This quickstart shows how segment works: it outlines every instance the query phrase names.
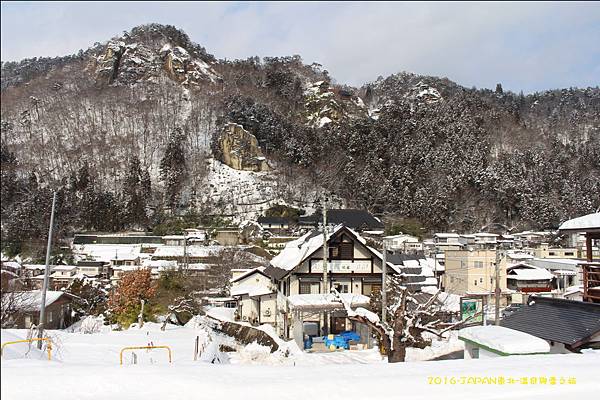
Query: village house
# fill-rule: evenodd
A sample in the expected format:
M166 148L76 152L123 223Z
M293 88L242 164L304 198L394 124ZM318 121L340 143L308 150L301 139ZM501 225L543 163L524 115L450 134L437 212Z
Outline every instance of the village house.
M497 235L492 233L481 232L473 234L475 238L475 246L480 249L495 249L497 245Z
M357 232L361 232L366 231L383 233L384 229L384 224L377 218L365 210L353 209L327 209L327 223L331 228L341 224ZM299 216L298 226L308 228L318 228L323 221L322 213L316 213L309 216Z
M85 276L89 278L109 278L111 274L110 264L103 261L85 260L81 260L76 263L77 269L77 273Z
M369 301L369 296L372 292L381 290L382 274L382 254L367 244L365 239L352 229L340 224L327 233L327 248L328 288L323 289L323 232L312 231L297 239L288 243L283 251L271 261L271 265L263 271L275 284L277 302L275 324L278 333L284 337L296 339L300 344L307 331L322 333L326 325L329 333L337 333L347 330L362 331L366 338L368 329L348 320L343 307L329 292L334 288L352 304L365 306ZM388 261L388 274L395 274L401 271Z
M268 323L274 325L276 324L276 289L269 276L264 273L265 267L254 268L236 272L231 280L230 296L237 300L237 315L240 320L257 325Z
M496 263L496 250L449 250L445 252L445 270L443 282L443 287L446 292L461 295L488 294L493 293L495 289ZM499 285L502 292L507 293L506 268L506 258L502 257L499 264Z
M56 265L51 267L51 272L50 276L52 284L49 286L55 290L58 290L69 287L75 278L83 276L78 276L77 271L77 266L69 265Z
M279 234L288 230L292 226L292 222L289 218L279 217L268 217L262 216L257 219L257 221L263 229L275 234Z
M540 245L532 250L533 254L536 258L542 258L546 259L550 258L565 259L578 259L578 253L577 248L568 248L550 247L548 243L541 243Z
M507 285L508 289L526 293L549 292L553 289L553 281L555 280L555 276L546 269L538 267L525 263L520 263L518 264L507 267Z
M39 315L42 302L41 299L41 290L3 293L2 298L2 304L11 303L10 307L15 309L12 327L18 329L28 329L33 325L39 324ZM45 304L46 310L46 329L64 329L72 323L71 316L71 309L72 297L61 291L53 291L49 290L46 294L46 300Z
M435 233L433 239L434 247L436 252L443 252L451 250L462 250L464 246L461 242L459 234L453 233Z
M399 235L388 236L384 239L386 239L387 248L393 250L400 251L404 253L412 253L421 252L423 249L423 245L417 237L405 234L397 234Z

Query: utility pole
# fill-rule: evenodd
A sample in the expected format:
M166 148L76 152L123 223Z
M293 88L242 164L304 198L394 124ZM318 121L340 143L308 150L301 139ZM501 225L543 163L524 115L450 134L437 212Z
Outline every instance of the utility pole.
M329 292L328 277L328 255L327 232L327 203L324 198L322 204L323 224L323 283L323 293L326 297ZM323 312L323 325L324 335L328 335L328 317L327 312Z
M496 249L495 275L495 325L500 325L499 311L500 305L500 296L501 292L499 280L500 276L499 272L500 266L500 253L499 249Z
M186 235L184 230L183 237L184 244L183 253L183 258L184 270L187 270L188 266L187 257L187 240Z
M45 313L46 309L46 296L49 284L49 280L50 268L49 269L51 249L53 229L55 209L56 197L56 192L53 192L53 198L48 237L45 264L45 272L42 291L41 296L41 303L39 320L38 333L38 338L43 338L44 333L43 332L45 325L46 321L46 317ZM38 341L38 349L42 349L42 341Z
M381 289L382 311L382 322L385 323L387 315L387 260L386 262L387 254L387 245L386 238L384 235L383 240L382 263L382 285Z

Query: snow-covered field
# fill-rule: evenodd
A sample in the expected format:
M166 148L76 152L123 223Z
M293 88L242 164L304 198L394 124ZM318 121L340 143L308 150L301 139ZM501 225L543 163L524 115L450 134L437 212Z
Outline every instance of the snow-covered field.
M488 399L569 399L591 394L600 389L600 351L585 354L503 357L494 359L411 362L388 365L375 350L308 354L293 350L288 358L274 356L264 352L264 347L250 345L237 353L230 353L229 364L211 364L206 356L200 361L193 361L194 341L197 335L203 341L207 331L190 327L167 326L166 332L161 331L158 324L147 323L143 328L117 332L106 329L96 334L73 333L66 331L49 331L56 347L52 361L47 361L45 355L33 348L26 356L27 345L13 345L6 347L1 366L1 391L2 399L155 399L305 399L316 398L339 399L395 399L405 397L413 399L481 397ZM126 346L142 346L150 344L171 346L173 353L173 364L168 363L166 350L136 350L137 364L133 365L131 352L125 353L123 366L119 366L119 350ZM26 330L2 330L2 343L27 337ZM529 379L537 377L557 378L556 384L519 384L522 377ZM502 377L508 381L504 384L468 383L469 378ZM445 350L457 344L451 339ZM443 384L445 378L450 383L452 377L458 382ZM409 358L416 359L419 355L409 353ZM517 383L507 383L510 378L516 379ZM443 383L435 384L437 377Z

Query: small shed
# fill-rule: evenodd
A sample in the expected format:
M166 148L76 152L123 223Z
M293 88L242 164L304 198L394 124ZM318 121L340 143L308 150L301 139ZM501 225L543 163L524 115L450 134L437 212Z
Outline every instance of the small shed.
M503 356L541 354L548 354L550 351L550 345L544 340L529 334L515 330L500 326L492 325L486 326L475 326L462 329L459 332L459 339L465 342L464 359L489 358Z

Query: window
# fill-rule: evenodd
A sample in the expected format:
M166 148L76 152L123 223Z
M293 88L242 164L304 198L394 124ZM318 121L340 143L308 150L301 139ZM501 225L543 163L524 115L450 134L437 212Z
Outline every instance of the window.
M554 253L553 251L548 253L549 255L550 256L555 256L556 255L555 252Z
M353 243L340 243L337 245L329 247L329 257L332 259L342 259L349 260L353 259L354 251L353 247Z
M310 294L311 292L311 286L310 282L300 282L299 289L299 294Z
M349 284L336 283L335 286L336 290L341 293L349 293Z
M483 278L480 278L480 283L483 283Z
M477 280L474 280L474 285L477 286Z
M477 268L483 268L483 261L475 261L474 263L474 267Z
M354 251L353 247L353 243L342 243L340 246L340 257L343 259L353 259Z
M565 254L564 252L565 256L574 256L574 252L565 252Z
M376 293L380 291L381 289L381 284L377 284L365 283L363 285L363 295L365 295L367 296L373 293Z

